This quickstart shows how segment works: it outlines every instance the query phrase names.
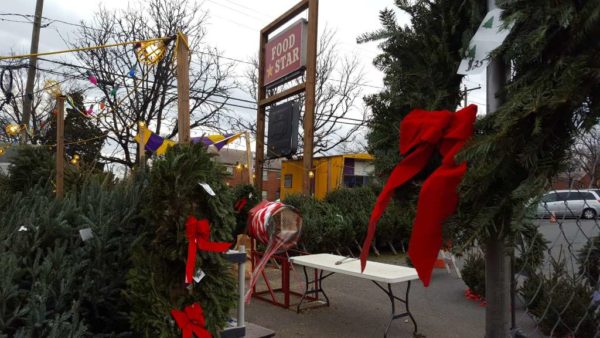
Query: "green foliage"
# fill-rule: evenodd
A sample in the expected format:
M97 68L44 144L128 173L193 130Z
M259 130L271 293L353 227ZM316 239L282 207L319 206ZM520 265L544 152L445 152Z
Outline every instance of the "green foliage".
M570 336L575 337L592 337L597 333L597 329L600 324L600 303L592 304L592 289L579 277L571 276L566 270L564 261L554 261L552 271L548 276L538 273L531 276L526 280L520 292L526 302L527 311L537 318L539 327L544 334L556 337Z
M470 288L473 293L480 296L485 297L485 260L482 254L478 253L474 253L476 254L471 254L466 257L464 265L461 271L462 278L466 285Z
M380 17L382 28L377 32L365 34L359 38L359 42L379 41L382 52L374 61L375 66L384 72L385 89L380 93L370 96L366 100L373 113L368 136L369 152L375 156L375 171L379 174L388 174L399 159L398 147L399 133L399 123L403 117L415 108L439 110L443 109L454 110L459 103L461 76L456 74L465 47L477 28L485 11L485 2L475 0L461 1L395 1L397 8L411 15L411 26L401 27L397 22L393 9L381 10Z
M596 288L600 290L600 235L589 238L584 247L579 252L577 261L579 268L579 274L583 276L592 288Z
M358 187L354 188L341 188L330 192L326 196L324 201L337 207L352 229L353 237L360 241L365 237L370 214L376 198L374 191L369 187Z
M27 191L39 183L43 183L54 180L55 176L55 162L51 152L48 148L40 146L19 146L16 155L11 160L8 173L9 173L8 188L10 192Z
M304 195L289 195L283 202L300 210L303 222L302 227L302 231L299 243L300 247L306 249L309 253L331 252L349 243L354 239L353 230L349 222L345 218L341 210L334 206Z
M0 208L0 217L3 221L0 231L0 264L4 272L0 275L0 333L13 337L76 337L91 335L99 337L130 334L127 312L128 305L122 294L128 269L131 244L137 236L137 218L140 196L139 186L134 182L115 183L111 181L90 180L76 192L67 195L61 200L56 199L47 187L35 187L28 191L14 194ZM84 243L79 236L79 230L90 227L95 237Z
M538 227L529 220L525 220L522 224L516 238L515 243L518 254L515 260L515 271L520 272L530 273L538 269L543 264L545 255L547 251L549 242L545 240L542 234L538 231Z
M236 300L236 284L228 264L220 253L211 253L198 250L196 265L206 273L206 277L188 293L184 284L188 242L185 235L185 222L188 215L195 215L198 219L207 218L211 225L211 241L230 241L237 221L233 212L234 197L224 183L225 173L224 167L214 161L202 145L177 145L169 150L164 157L154 161L144 193L144 214L146 223L138 240L132 258L134 267L129 271L127 296L132 306L131 321L138 337L172 337L181 334L169 315L172 308L181 309L195 302L199 303L204 310L208 329L214 334L224 325ZM216 196L211 196L200 186L199 182L206 182L216 192Z
M259 196L256 191L255 187L252 185L237 185L232 188L235 203L236 202L240 201L246 197L246 204L240 211L236 213L236 226L233 233L233 240L236 241L237 235L244 233L247 227L248 215L249 211L260 202Z
M505 21L514 23L514 28L497 53L514 67L511 78L502 92L503 104L497 111L482 118L477 125L479 132L460 158L470 162L470 168L460 188L461 197L456 241L465 242L475 234L484 238L503 229L509 230L510 220L524 218L528 201L542 193L549 183L566 165L567 156L575 134L596 124L600 111L600 65L598 39L600 32L600 4L599 0L585 1L566 1L552 2L540 0L527 1L505 1L503 5ZM511 229L517 233L519 227Z
M8 172L8 176L3 184L9 193L21 192L25 192L31 189L35 186L44 186L50 191L54 191L56 172L56 161L52 152L46 147L42 146L20 145L16 154L11 160ZM96 169L88 167L82 164L78 166L73 165L65 160L64 175L64 188L66 192L74 191L85 184L88 179L96 180L110 179L113 175L108 173L103 173Z
M103 165L99 162L99 158L104 141L104 134L98 126L93 123L97 120L82 115L88 110L84 105L84 96L80 93L69 94L79 111L73 108L67 103L64 125L64 134L66 143L70 143L84 140L88 141L77 144L67 144L64 151L69 159L75 154L80 155L80 166L88 168L93 168L102 169ZM53 114L48 122L50 125L45 134L38 138L33 141L39 141L44 144L56 144L56 116ZM100 110L97 105L94 109L96 115Z

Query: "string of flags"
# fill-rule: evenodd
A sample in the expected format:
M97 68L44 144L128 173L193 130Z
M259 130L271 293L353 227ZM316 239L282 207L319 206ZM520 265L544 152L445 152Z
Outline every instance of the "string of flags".
M145 145L144 149L158 155L164 155L169 147L173 146L177 143L171 140L165 139L148 129L146 125L140 122L138 132L134 138L138 143ZM233 134L217 134L191 138L191 143L202 143L207 146L214 146L217 150L221 150L226 145L231 143L242 135L242 133L237 133Z

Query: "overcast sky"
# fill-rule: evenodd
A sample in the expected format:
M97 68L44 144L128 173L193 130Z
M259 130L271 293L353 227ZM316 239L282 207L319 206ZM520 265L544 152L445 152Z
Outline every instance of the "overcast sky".
M207 42L222 51L222 55L233 59L248 60L257 54L259 31L271 21L296 4L298 0L206 0L201 2L208 13ZM357 55L360 59L365 73L363 93L377 92L382 85L383 74L372 66L372 61L379 51L376 43L356 45L356 38L366 32L371 32L380 28L379 11L387 7L394 8L393 0L351 0L347 1L331 0L319 0L319 31L326 27L336 31L340 56L349 55ZM45 0L43 16L53 19L76 23L82 20L90 22L99 5L109 8L124 8L129 3L125 0ZM32 24L0 21L0 54L5 55L11 50L19 53L29 51ZM67 48L61 37L68 39L76 27L53 21L47 28L42 28L39 51L47 51ZM1 0L0 13L34 14L36 0ZM484 102L482 91L470 92L470 98L480 104ZM483 82L477 77L465 82L468 87L475 87ZM27 21L20 17L0 15L0 19ZM399 22L408 23L408 17L403 13L398 13ZM240 75L247 65L241 63L236 67Z

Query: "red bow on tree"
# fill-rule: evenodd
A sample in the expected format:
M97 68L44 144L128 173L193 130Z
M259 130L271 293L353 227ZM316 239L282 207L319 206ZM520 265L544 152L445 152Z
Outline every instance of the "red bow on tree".
M188 240L188 255L186 267L186 272L185 283L190 284L192 281L192 277L194 272L196 257L196 247L201 250L215 252L224 252L229 249L231 243L221 242L210 242L210 226L207 219L199 220L190 215L186 222L186 236Z
M458 202L457 188L466 172L466 163L455 164L454 157L472 134L477 108L473 104L454 113L447 111L435 111L413 110L402 120L400 127L400 152L404 157L402 161L396 165L378 198L371 215L366 236L361 253L361 267L364 272L370 245L375 233L377 223L390 200L395 189L404 184L422 170L427 164L436 147L443 157L441 166L434 171L424 182L420 193L409 245L409 256L425 287L429 285L432 269L442 244L442 222L454 212Z
M178 326L182 331L182 338L192 338L192 332L199 338L212 338L211 334L206 328L206 323L202 308L199 304L195 303L184 308L184 312L173 308L171 314Z
M237 201L234 206L234 210L239 213L244 207L247 203L247 197L243 197L243 198Z

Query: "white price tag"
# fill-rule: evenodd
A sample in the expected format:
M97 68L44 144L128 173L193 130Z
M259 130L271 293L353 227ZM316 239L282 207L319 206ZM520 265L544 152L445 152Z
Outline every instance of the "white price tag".
M199 185L203 187L203 188L208 194L212 196L216 196L216 195L212 188L208 184L204 182L200 182Z
M197 283L198 283L207 275L199 268L198 268L195 275L194 274L193 280Z
M17 230L20 232L25 232L30 230L28 228L24 226L19 226L21 227Z
M82 241L86 241L94 237L93 234L92 229L90 228L79 229L80 236L82 240Z

